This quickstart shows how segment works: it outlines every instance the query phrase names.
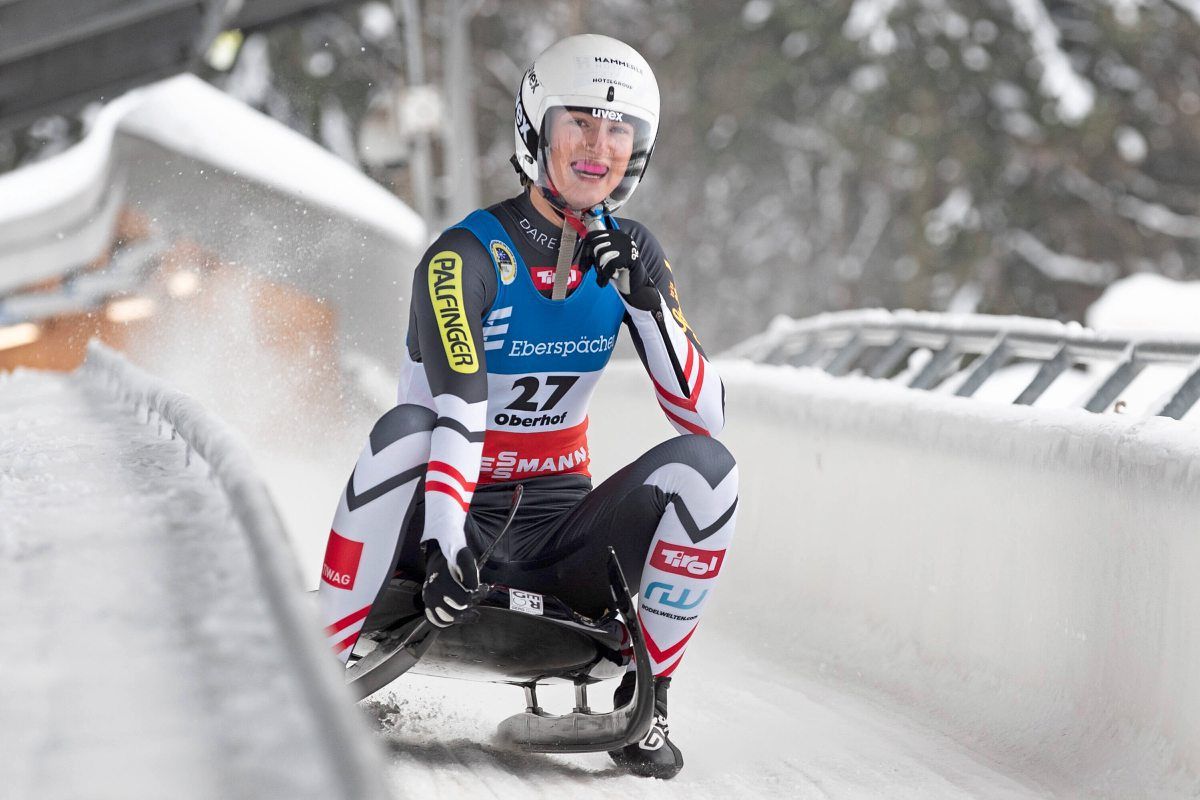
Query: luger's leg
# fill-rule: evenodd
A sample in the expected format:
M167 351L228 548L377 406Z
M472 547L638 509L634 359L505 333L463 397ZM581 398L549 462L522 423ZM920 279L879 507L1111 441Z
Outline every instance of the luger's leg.
M430 409L406 403L390 410L377 422L357 462L338 505L323 562L319 596L322 617L329 645L346 662L378 593L393 570L401 549L400 534L409 528L429 456L430 439L436 417Z

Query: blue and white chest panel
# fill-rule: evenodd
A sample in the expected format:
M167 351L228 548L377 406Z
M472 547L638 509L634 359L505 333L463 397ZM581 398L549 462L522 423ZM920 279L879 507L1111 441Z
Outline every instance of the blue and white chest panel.
M564 300L554 301L541 295L505 230L491 213L478 210L457 226L471 231L489 251L497 271L497 295L483 322L483 344L488 380L488 416L479 483L484 484L544 475L571 473L588 474L587 409L597 382L614 349L625 310L614 286L598 287L593 271L584 276L579 287Z

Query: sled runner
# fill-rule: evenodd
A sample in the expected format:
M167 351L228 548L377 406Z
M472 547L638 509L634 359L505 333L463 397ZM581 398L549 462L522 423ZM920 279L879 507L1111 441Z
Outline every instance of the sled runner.
M429 624L420 603L422 583L406 576L394 577L380 596L347 667L347 680L360 699L380 689L407 672L455 678L513 684L525 689L526 710L500 722L498 736L513 747L532 752L591 752L616 750L643 739L653 722L654 700L651 664L632 599L614 551L609 550L608 574L614 607L597 620L584 617L553 596L526 592L513 587L482 585L476 595L479 599L461 622L443 630ZM596 682L624 675L632 651L638 686L629 704L606 713L593 712L588 706L587 687ZM571 682L575 687L575 708L566 715L549 714L538 705L537 688L541 684Z

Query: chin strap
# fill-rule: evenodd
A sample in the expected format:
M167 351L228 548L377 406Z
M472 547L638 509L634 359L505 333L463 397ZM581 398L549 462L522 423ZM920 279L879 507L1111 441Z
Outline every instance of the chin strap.
M551 300L561 300L565 298L568 285L568 280L573 259L573 254L578 237L578 233L572 222L573 220L571 216L564 214L564 222L560 237L560 244L551 296Z
M589 231L606 229L604 205L598 205L591 209L580 213L567 206L564 199L551 182L550 186L541 186L535 187L563 219L563 223L551 297L552 300L563 300L566 296L575 247L579 237L585 236ZM618 286L622 285L620 278L624 277L624 291L628 294L628 279L624 276L618 276Z
M552 185L546 186L540 184L534 188L540 192L543 198L562 216L566 216L569 212L568 207L562 197Z
M552 300L563 300L566 296L575 247L579 237L585 235L589 229L604 228L603 215L590 213L587 228L576 212L566 207L556 192L543 188L543 194L563 217L563 225L560 237L559 249L551 297Z

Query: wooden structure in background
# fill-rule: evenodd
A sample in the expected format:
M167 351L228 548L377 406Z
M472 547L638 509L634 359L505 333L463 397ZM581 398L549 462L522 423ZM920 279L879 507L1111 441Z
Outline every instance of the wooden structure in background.
M245 304L253 320L248 330L237 330L236 335L253 337L244 346L267 351L296 365L298 369L320 372L337 363L336 315L329 305L288 284L270 281L238 267L221 263L193 243L185 240L173 243L139 289L125 297L114 297L94 308L38 321L39 338L31 343L0 350L0 372L20 367L64 371L74 370L83 363L87 341L94 337L121 351L153 351L156 341L169 335L169 330L185 324L202 351L208 338L235 335L223 327L223 309L233 302ZM113 250L148 237L152 231L145 217L126 211L120 217ZM128 320L113 319L113 309L130 300L140 303L144 310ZM84 267L84 271L103 271L110 263L111 253ZM44 292L62 291L62 278L30 288Z

